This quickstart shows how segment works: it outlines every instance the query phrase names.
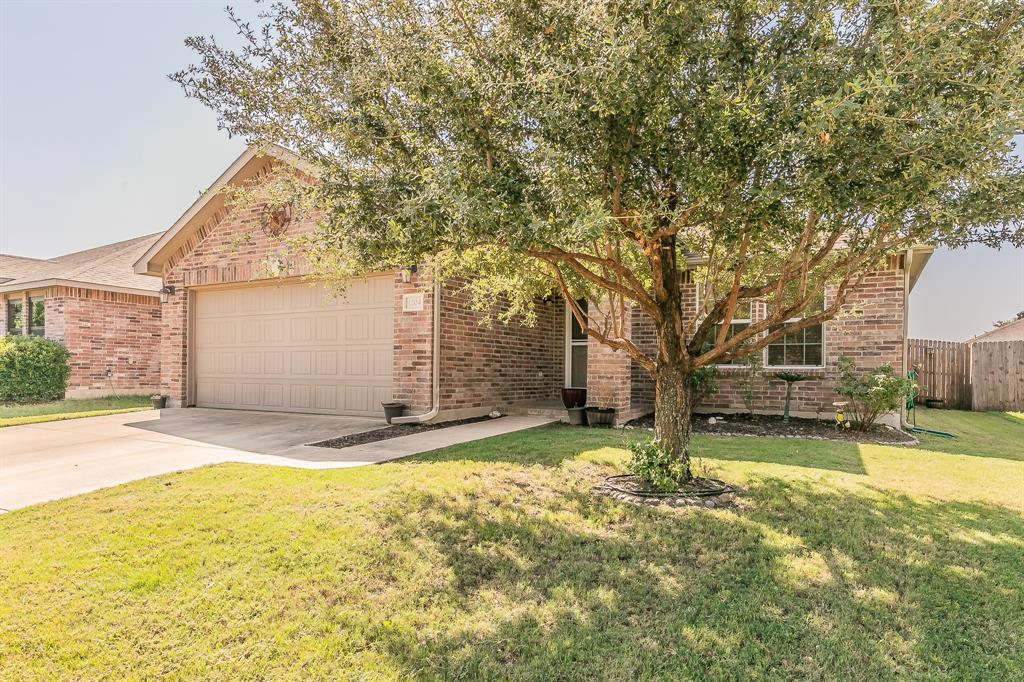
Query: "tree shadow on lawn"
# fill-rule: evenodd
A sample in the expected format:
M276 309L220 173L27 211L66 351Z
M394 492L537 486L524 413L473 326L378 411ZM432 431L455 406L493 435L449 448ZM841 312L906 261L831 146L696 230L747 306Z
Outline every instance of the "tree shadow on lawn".
M595 453L604 448L626 448L630 441L652 437L649 431L573 427L562 424L554 424L463 444L405 458L401 462L433 462L456 461L504 462L520 465L557 466L584 453ZM691 451L694 457L776 464L837 471L862 475L866 474L857 443L786 438L700 436L693 437Z
M636 508L592 495L579 485L566 494L541 484L508 498L507 482L463 496L419 492L394 497L381 509L384 543L399 542L435 557L448 580L420 590L417 603L450 603L459 617L435 629L390 630L372 645L413 676L466 679L815 678L877 679L896 675L1009 680L1024 674L1024 653L1020 639L1024 618L1020 557L1024 549L1024 519L1005 509L987 504L922 502L903 495L835 491L807 482L765 478L749 488L754 508L741 512Z

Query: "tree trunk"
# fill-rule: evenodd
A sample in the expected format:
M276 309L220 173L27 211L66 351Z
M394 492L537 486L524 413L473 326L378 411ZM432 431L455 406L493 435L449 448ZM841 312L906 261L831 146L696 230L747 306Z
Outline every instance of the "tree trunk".
M691 432L691 415L692 405L687 384L688 377L680 366L658 367L655 378L655 434L658 441L683 463L683 477L681 483L689 481L692 477L690 466L689 447Z

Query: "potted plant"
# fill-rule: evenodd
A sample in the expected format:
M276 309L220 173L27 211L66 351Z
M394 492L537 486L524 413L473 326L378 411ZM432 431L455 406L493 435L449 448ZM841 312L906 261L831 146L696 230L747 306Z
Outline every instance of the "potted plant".
M391 424L394 418L402 416L406 407L405 403L397 402L382 402L381 404L385 415L385 419L388 424Z
M561 393L562 402L568 413L568 424L578 426L584 425L585 421L585 409L587 390L580 388L562 388Z
M151 395L150 397L152 404L152 408L158 410L166 408L166 396L160 395Z

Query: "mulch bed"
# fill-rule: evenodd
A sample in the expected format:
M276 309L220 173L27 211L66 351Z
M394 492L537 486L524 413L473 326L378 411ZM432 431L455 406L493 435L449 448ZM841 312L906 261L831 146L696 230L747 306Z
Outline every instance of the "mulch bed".
M876 426L869 430L837 429L833 421L791 417L788 425L782 421L782 417L775 415L720 414L694 414L692 422L694 433L724 436L757 436L780 437L882 444L910 445L919 443L912 435L886 426ZM631 421L625 426L642 429L654 429L654 416L652 414ZM710 418L714 418L715 424L710 423Z
M407 424L393 424L379 429L344 436L308 444L315 447L342 448L363 444L377 442L394 438L461 425L492 420L489 416L478 417L435 423Z
M737 507L735 500L742 491L717 479L695 478L675 491L667 493L651 490L643 480L636 476L628 475L607 477L602 483L593 488L594 492L622 501L638 505L651 506L693 507L712 508Z

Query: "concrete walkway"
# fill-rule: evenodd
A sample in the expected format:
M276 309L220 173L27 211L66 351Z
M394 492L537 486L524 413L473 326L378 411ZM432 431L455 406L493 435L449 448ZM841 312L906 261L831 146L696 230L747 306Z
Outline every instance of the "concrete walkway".
M552 420L541 417L509 417L448 428L342 449L311 447L304 444L385 427L381 419L192 408L184 410L149 411L13 427L0 429L0 510L10 510L45 501L66 497L155 475L226 462L275 465L311 469L344 468L382 462L461 443L543 425Z

